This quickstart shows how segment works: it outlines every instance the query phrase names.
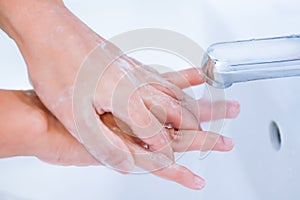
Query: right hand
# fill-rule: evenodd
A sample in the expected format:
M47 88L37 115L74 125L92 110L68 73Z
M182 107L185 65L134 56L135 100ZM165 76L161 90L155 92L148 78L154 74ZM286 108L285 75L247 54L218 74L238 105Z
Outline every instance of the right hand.
M105 125L109 128L126 142L134 157L137 166L149 171L162 178L176 182L192 189L201 189L204 187L205 183L204 179L195 174L184 166L179 165L168 158L161 155L157 152L152 152L142 147L148 145L138 138L129 136L132 134L126 124L121 121L109 113L101 116L101 118ZM171 129L166 129L170 135L172 139L171 145L174 152L199 151L230 151L233 147L233 140L224 136L212 132L204 131L200 128L195 130L182 129L178 130L173 128ZM206 100L201 99L190 102L194 105L197 104L201 113L199 120L199 122L204 122L226 118L235 118L239 113L240 107L238 103L234 101L207 102ZM196 69L188 69L183 71L166 73L160 76L182 89L195 85L201 84L204 82L201 76L196 71ZM212 111L212 109L217 110L217 112ZM122 128L126 130L125 132Z
M23 5L28 9L21 9L17 13L22 17L12 22L20 22L12 36L16 41L27 63L30 78L37 94L46 107L50 110L69 131L82 142L91 154L100 162L123 172L129 172L136 164L163 177L171 179L189 187L196 188L193 178L198 177L188 170L184 170L180 167L168 167L156 172L155 170L174 164L172 139L170 134L164 127L165 123L171 123L177 130L188 130L196 133L201 132L199 125L200 114L198 109L198 104L182 92L181 89L155 72L144 67L127 56L123 56L119 49L96 34L79 20L58 1L28 1ZM147 144L154 153L149 157L149 153L143 153L143 158L137 159L132 149L126 142L116 135L97 117L106 112L110 112L129 126L133 134ZM82 107L81 113L74 113L72 102L75 81L85 59L95 47L105 47L96 49L96 57L88 63L90 71L81 81L79 86L83 92L79 99ZM95 76L99 70L103 72L101 82L96 89L94 99L94 91L89 78ZM108 63L115 59L118 59L110 67L106 68ZM233 148L231 143L230 148L226 146L225 150ZM76 123L73 114L77 114ZM204 183L199 182L197 188ZM35 2L32 7L29 2ZM179 145L186 144L180 141ZM132 71L129 75L127 70ZM118 85L119 80L123 83ZM145 167L144 163L150 164ZM194 102L194 106L189 104ZM91 123L94 119L96 123Z
M182 129L197 130L199 126L197 117L171 95L181 95L181 99L188 97L176 86L164 80L160 75L144 67L121 52L117 47L100 37L79 20L66 7L51 1L34 1L36 5L28 8L31 12L24 14L22 20L27 20L31 22L24 30L17 34L19 38L15 38L28 66L29 76L35 91L44 104L79 141L83 143L90 153L101 162L123 172L129 172L134 166L134 160L126 144L109 130L97 117L105 112L111 112L117 117L129 125L135 135L140 138L154 150L158 151L173 160L173 151L170 144L171 139L164 127L165 122L172 123L175 128ZM87 70L83 77L79 78L76 76L85 65ZM78 98L73 99L73 92L81 88ZM101 75L100 83L94 89L93 85ZM81 105L81 110L74 112L73 103L75 108ZM162 108L168 108L166 114ZM75 82L79 80L79 84L75 86ZM116 61L109 65L114 60Z

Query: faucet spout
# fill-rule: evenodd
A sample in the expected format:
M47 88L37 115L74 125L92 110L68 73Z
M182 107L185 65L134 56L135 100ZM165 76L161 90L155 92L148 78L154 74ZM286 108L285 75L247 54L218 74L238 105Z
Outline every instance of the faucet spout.
M202 71L208 84L218 88L225 88L229 87L234 83L265 79L280 78L287 77L300 76L300 35L294 35L290 36L259 39L245 40L230 42L217 43L212 45L208 48L204 59L203 60Z

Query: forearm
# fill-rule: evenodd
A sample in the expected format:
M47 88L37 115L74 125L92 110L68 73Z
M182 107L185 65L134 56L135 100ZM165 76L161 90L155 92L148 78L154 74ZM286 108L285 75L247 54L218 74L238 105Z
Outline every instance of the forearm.
M83 51L88 53L102 38L101 38L83 23L65 7L61 1L57 0L9 0L0 0L0 24L2 29L16 42L24 57L29 69L32 68L42 67L37 61L43 59L42 56L52 56L53 60L57 60L67 50L73 49L79 54ZM83 41L84 45L79 43L80 39ZM90 38L90 41L85 38Z
M28 106L23 103L28 100L24 92L0 90L0 158L3 157L20 156L33 155L36 147L36 138L31 136L42 128L39 122L33 120L37 119L37 120L41 119L38 112L32 113ZM17 43L23 54L28 54L25 45L33 41L33 38L42 33L37 31L43 29L43 27L39 25L42 24L42 13L51 7L63 7L62 1L58 0L0 0L0 28L4 31ZM25 116L23 112L27 113Z
M21 39L22 34L29 31L34 28L36 23L39 18L38 16L42 17L41 13L48 9L52 7L58 6L63 7L62 1L58 0L25 0L27 1L21 0L0 0L0 25L3 30L11 37L16 40Z
M77 70L85 58L95 46L104 40L90 29L65 7L60 1L34 0L13 0L10 2L6 0L0 0L1 14L0 20L3 29L9 36L15 40L24 58L28 68L31 81L36 90L41 84L52 85L47 89L53 94L57 93L57 89L53 83L53 77L48 76L50 70L56 67L57 73L65 77L76 77ZM70 78L62 80L64 85L68 86L73 84L74 80ZM34 77L44 77L43 83L36 81Z

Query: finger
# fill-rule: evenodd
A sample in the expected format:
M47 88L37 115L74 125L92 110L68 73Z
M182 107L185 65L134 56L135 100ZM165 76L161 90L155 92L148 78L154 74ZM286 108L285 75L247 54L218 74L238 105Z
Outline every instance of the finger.
M141 67L147 71L154 74L159 74L158 71L157 71L153 68L147 65L145 65L139 61L134 58L128 56L128 55L124 55L120 58L122 58L132 65L133 66L137 68Z
M100 116L101 121L115 134L120 137L123 141L129 142L135 144L137 144L142 147L143 146L147 144L144 142L139 138L134 136L134 135L130 127L122 121L116 117L111 113L105 113Z
M157 176L171 181L176 182L186 187L193 189L198 190L202 189L205 185L205 180L198 176L188 169L182 166L175 163L172 163L171 160L157 152L146 152L142 153L140 152L138 153L134 153L134 157L135 159L136 165L145 170L152 173Z
M173 151L170 145L170 136L166 132L163 125L159 121L148 109L145 105L143 101L140 93L139 88L145 84L147 84L147 78L140 67L137 67L126 72L123 76L118 78L117 82L118 82L117 86L111 90L112 95L109 102L102 102L103 106L109 108L105 110L112 112L114 116L118 117L121 120L128 125L134 135L133 136L140 138L152 148L150 149L156 150L162 152L171 158L173 158ZM95 106L98 112L100 113L98 106ZM101 102L101 98L95 101L97 102ZM102 85L107 85L104 81Z
M211 150L224 151L228 151L233 148L234 144L232 139L212 132L197 130L181 130L167 129L167 131L172 137L172 147L176 152L191 151L200 150L204 151ZM141 147L145 147L147 145L142 140L136 137L131 136L132 132L126 128L127 125L116 122L117 119L110 113L105 113L107 114L101 115L101 119L105 125L115 132L114 133L120 137L125 141L138 145ZM127 129L129 131L123 131Z
M191 69L181 70L182 71L168 72L160 75L162 76L162 77L171 83L182 89L185 88L201 84L205 82L205 80L201 74L201 72L199 69L193 68L189 68Z
M164 128L164 127L158 120L147 108L144 104L143 100L141 99L141 95L139 91L135 91L133 95L129 98L128 113L129 117L119 116L119 113L113 114L120 118L123 122L129 126L132 131L133 135L134 136L139 138L149 145L152 150L160 151L166 155L173 160L173 151L170 144L171 143L171 139L169 135Z
M208 101L202 100L198 100L198 112L189 108L191 106L187 106L188 109L196 115L200 117L200 121L202 122L221 119L228 118L236 118L240 111L240 106L238 102L234 101L221 101L212 103ZM188 69L176 72L170 72L162 74L162 78L163 77L170 82L183 89L184 88L204 83L206 81L201 74L201 70L194 68ZM186 98L185 101L189 102L190 105L195 100ZM194 103L192 107L196 107Z
M230 118L228 119L237 117L240 111L240 105L238 102L234 101L223 101L211 102L207 100L201 99L198 101L199 110L201 111L200 117L200 121L202 122L215 120L228 118Z
M198 122L199 120L199 114L200 112L199 107L196 101L191 97L184 92L176 85L166 80L162 77L153 75L148 78L148 83L153 87L165 94L171 97L180 102L182 108L183 108L194 115L197 120Z
M131 150L135 160L137 166L154 174L155 175L168 180L176 182L182 185L192 189L197 189L197 190L201 189L205 186L205 182L202 178L198 176L188 169L175 163L172 159L168 158L167 156L159 152L150 152L149 149L145 149L143 142L139 138L135 138L129 135L118 127L119 123L117 124L111 113L107 113L101 116L103 123L112 130L114 130L114 133L122 138L126 141L128 141L128 146ZM192 144L190 149L196 149L199 142L197 141ZM182 147L178 143L175 147L178 151L182 151Z
M143 169L144 169L162 178L172 181L176 182L192 189L202 189L205 184L204 180L200 177L194 174L193 172L182 166L178 165L171 159L165 155L159 152L151 152L143 146L146 144L138 138L133 137L119 127L120 123L116 123L116 121L111 113L107 113L103 115L102 114L101 118L104 124L109 128L114 131L114 133L120 137L125 141L128 141L128 146L131 150L135 160L136 165ZM126 127L125 130L129 130ZM180 150L179 146L177 150ZM126 126L123 124L122 127Z
M217 151L229 151L233 149L234 143L232 139L212 132L196 130L179 130L177 131L173 131L173 136L174 138L172 144L173 149L177 152L194 151L208 151L212 150Z
M142 96L146 101L144 101L147 107L151 108L151 112L157 117L159 117L160 122L165 122L166 117L177 118L178 125L182 121L178 120L180 117L189 123L181 123L181 125L188 124L188 129L198 129L199 125L199 119L198 115L199 111L197 102L191 97L184 93L180 88L173 84L167 81L160 76L156 74L152 74L150 75L144 72L141 68L137 68L135 72L137 78L142 79L142 77L146 77L146 82L140 90L143 93ZM171 112L166 113L162 111L161 107L164 107L170 111L172 110L168 104L168 103L163 104L163 101L167 102L168 100L173 106L177 106L179 110L177 108L177 115ZM181 109L182 113L178 114ZM154 95L157 95L156 98L154 98ZM185 116L190 116L186 119ZM140 71L142 73L136 73ZM179 108L178 105L180 101ZM180 127L179 125L176 126Z
M175 164L171 166L154 172L155 175L160 177L171 181L176 182L186 187L196 190L200 190L205 187L205 180L199 176L195 174L187 168L183 166L179 165L175 163Z
M134 166L134 161L129 149L128 148L126 144L109 129L99 120L99 126L104 135L105 139L105 142L99 143L101 140L98 142L96 142L98 147L93 148L93 150L97 152L98 148L101 155L100 155L96 157L100 157L100 161L110 166L119 171L126 173L130 172L133 168ZM96 139L97 138L92 139L95 141Z
M131 171L134 166L134 160L126 144L117 136L109 129L105 126L98 116L93 108L86 108L84 114L78 116L76 126L77 124L77 130L81 141L89 152L99 161L105 165L110 166L115 169L121 171L125 173Z
M185 93L180 88L173 84L169 82L162 77L156 72L154 72L146 66L139 66L142 64L136 64L134 60L130 59L130 61L137 66L133 72L135 77L143 83L143 85L151 86L161 92L157 97L162 96L162 94L166 94L166 95L175 99L181 102L180 108L184 108L182 109L184 116L189 115L191 120L191 115L194 115L196 119L192 120L190 124L193 124L193 128L188 129L196 129L199 124L198 122L194 123L200 118L197 116L198 110L198 104L195 103L194 99L189 96ZM159 117L160 122L164 122L165 116L164 117L165 112L160 112L164 109L158 108L162 105L156 100L156 106L154 103L150 103L152 97L153 92L149 90L148 93L144 93L142 96L145 98L149 99L147 107L151 106L151 112L157 117ZM177 104L170 98L173 106ZM188 71L187 74L193 74ZM181 121L176 120L179 122ZM173 116L176 117L176 115ZM177 117L178 120L178 114ZM172 115L167 115L170 116ZM187 121L189 120L184 120Z
M144 102L147 107L159 120L163 124L170 124L174 127L178 129L196 130L199 129L199 123L193 114L182 105L182 103L175 99L158 90L150 85L146 85L141 90L141 94L143 98Z
M182 100L183 99L187 98L187 96L180 88L163 78L160 74L150 67L146 65L135 65L137 66L133 72L135 78L145 85L151 85L157 89L176 99Z

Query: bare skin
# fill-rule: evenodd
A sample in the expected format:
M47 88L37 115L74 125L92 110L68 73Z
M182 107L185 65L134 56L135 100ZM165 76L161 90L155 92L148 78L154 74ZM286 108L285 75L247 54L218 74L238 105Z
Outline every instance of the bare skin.
M88 153L84 146L77 141L63 126L44 106L33 91L16 91L0 90L0 114L1 128L0 133L1 137L0 144L0 157L25 156L35 156L42 160L53 164L64 165L75 165L79 166L92 165L100 165L100 163Z
M0 26L17 44L28 66L29 75L38 96L45 106L62 124L70 133L79 140L98 162L112 167L119 171L128 172L136 165L164 178L174 181L194 189L201 189L204 185L204 181L199 177L183 167L176 164L173 159L173 151L182 148L173 146L176 142L172 142L174 133L164 128L166 122L171 123L176 130L184 136L179 145L185 144L188 148L200 132L204 137L195 141L203 143L208 133L201 130L198 122L209 118L200 118L206 114L200 113L199 107L203 106L205 102L193 100L182 92L182 88L203 82L202 78L198 76L187 79L184 73L162 75L144 66L123 54L117 47L106 41L91 30L67 9L60 0L27 0L25 4L24 0L0 0ZM103 114L109 112L130 127L131 133L150 147L151 153L143 148L137 147L115 134L100 118ZM79 115L79 119L74 119L75 114L72 105L72 99L77 76L83 64L87 66L90 71L78 86L84 88L80 101L85 103L84 107ZM220 115L220 117L235 117L239 110L239 104L228 101L226 109L234 108L235 112L226 112L227 116ZM233 142L229 139L219 141L219 137L213 136L215 142L222 141L226 147L217 150L227 151L233 147ZM101 78L94 92L92 76L101 73ZM55 163L51 157L38 155L41 159ZM127 71L138 81L137 85L133 85ZM83 63L93 49L96 57L89 58L87 62ZM97 121L96 126L88 124L95 116ZM117 60L108 67L107 64L113 59ZM82 133L77 130L78 125L82 128ZM122 80L121 88L116 84ZM65 156L60 155L58 162ZM57 146L52 150L57 153ZM117 103L113 102L117 96ZM159 108L166 108L163 112Z
M0 90L0 121L2 122L0 134L0 157L23 156L35 156L43 161L58 165L74 165L79 166L102 165L99 161L94 158L64 127L47 109L40 101L37 96L33 91L12 91ZM214 133L203 131L180 130L180 134L174 134L175 130L168 130L171 136L175 139L171 146L175 152L207 150L228 151L233 148L233 144L232 140ZM120 122L116 123L112 114L105 114L100 117L106 126L126 142L132 152L146 152L147 154L139 154L134 153L137 166L151 170L152 165L158 165L147 158L145 155L152 152L143 148L144 142L136 137L130 137L130 135L119 127ZM176 164L164 169L163 166L156 166L162 168L153 172L157 176L179 183L193 189L201 189L204 185L203 179L184 167ZM229 100L226 104L226 118L233 118L237 116L239 112L239 103ZM174 83L181 87L185 87L185 83L175 76L179 74L162 74L167 79L172 79ZM211 120L211 111L207 109L202 112L202 121ZM194 78L190 79L191 83L198 84L200 80L198 76L198 81ZM181 74L192 73L193 69L180 72ZM196 185L194 179L199 180ZM197 103L202 104L201 99Z

